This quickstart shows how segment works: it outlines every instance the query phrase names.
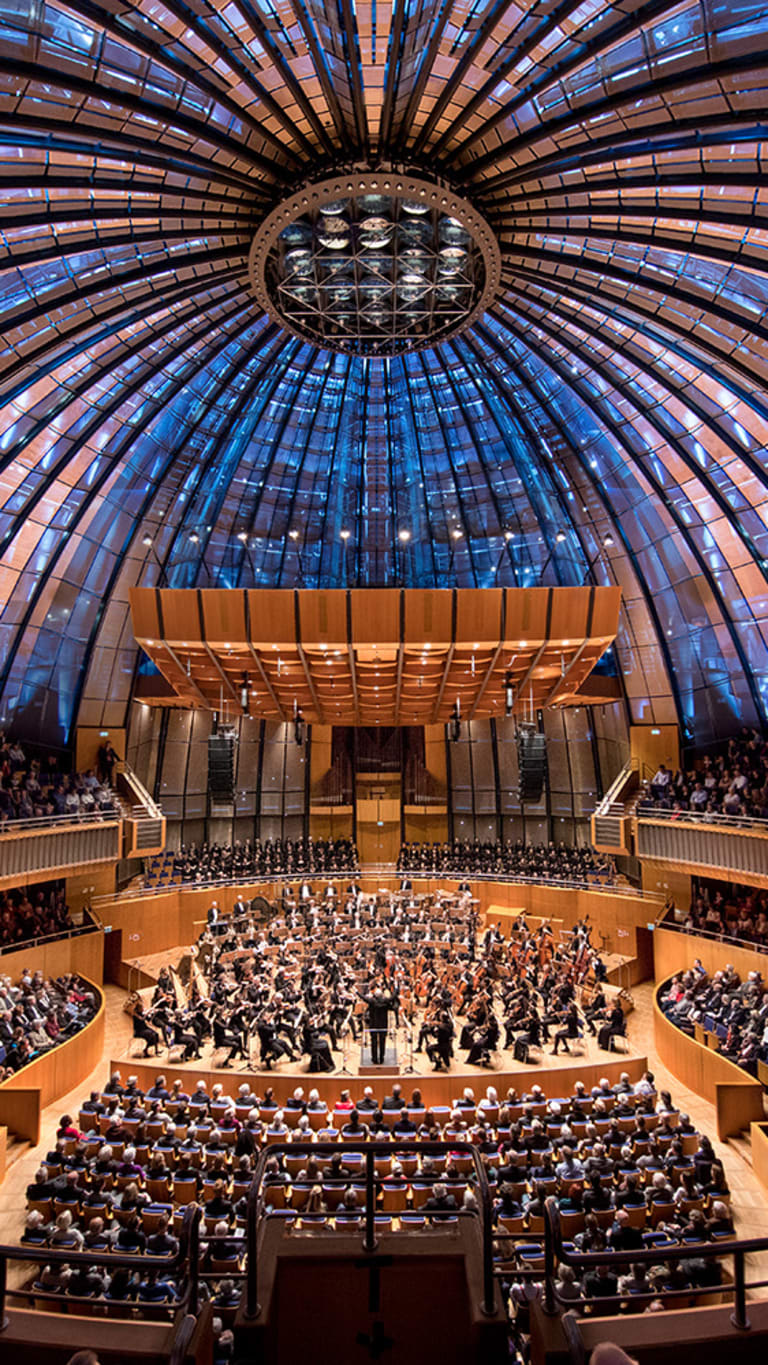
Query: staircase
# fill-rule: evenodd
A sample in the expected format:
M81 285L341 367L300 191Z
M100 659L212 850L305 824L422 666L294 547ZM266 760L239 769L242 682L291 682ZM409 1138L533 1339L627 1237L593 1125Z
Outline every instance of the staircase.
M729 1136L726 1140L728 1145L750 1169L754 1169L754 1165L750 1132L749 1128L745 1128L735 1135Z
M28 1140L17 1136L8 1131L5 1150L5 1167L0 1179L4 1179L18 1160L24 1157L32 1148L32 1143Z

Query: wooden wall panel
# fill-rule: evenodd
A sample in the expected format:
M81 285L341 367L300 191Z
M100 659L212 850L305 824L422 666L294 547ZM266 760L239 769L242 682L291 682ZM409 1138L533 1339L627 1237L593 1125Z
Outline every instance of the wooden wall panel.
M437 806L405 806L404 811L404 838L406 842L446 842L448 838L448 820L446 808Z
M546 638L547 610L550 590L548 588L536 587L519 590L515 589L505 589L506 597L506 614L505 637L507 646L513 649L524 641L529 645L539 646Z
M679 742L679 731L677 725L662 725L658 726L630 726L630 749L631 759L639 761L642 779L644 767L652 770L651 777L662 762L674 773L678 767L680 759Z
M457 606L457 639L461 641L463 648L493 649L498 645L501 634L502 589L465 589L458 595Z
M154 588L143 588L131 587L129 591L129 599L131 608L133 629L137 641L157 640L163 637L163 630L161 626L157 600Z
M204 589L200 594L206 640L214 646L241 643L246 642L245 599L244 594L224 589Z
M654 944L655 978L657 983L667 979L679 971L691 967L695 958L699 958L710 976L729 962L744 980L750 971L759 971L764 978L768 972L768 956L753 949L659 927L654 931Z
M163 637L173 648L201 640L201 626L198 594L195 592L183 593L170 589L159 589L164 633Z
M98 750L104 743L111 742L120 759L126 759L126 730L121 727L87 727L81 726L76 729L75 765L77 772L84 772L91 768L98 769Z
M405 596L405 640L407 645L419 650L427 643L433 649L448 649L452 639L452 627L453 595L450 590L418 589L409 589Z
M103 979L103 933L99 929L89 933L70 938L57 939L33 949L28 945L22 945L15 949L6 951L0 956L0 973L9 975L15 982L27 966L42 970L45 976L56 977L69 972L75 972L100 985Z
M377 589L374 593L366 589L354 589L350 591L352 636L355 646L394 645L400 640L400 592L396 589Z
M576 640L580 641L585 638L587 631L590 591L590 587L575 587L568 589L567 594L557 593L553 595L550 625L550 641L555 644L568 640L572 643Z
M605 589L595 596L591 627L591 636L604 640L607 644L615 638L618 626L618 621L621 604L621 587Z
M337 590L331 591L316 590L318 591L299 590L299 606L301 639L304 647L317 649L324 645L329 649L346 649L348 635L346 601L345 594Z
M40 1140L40 1121L41 1107L40 1090L31 1085L12 1087L6 1082L0 1083L0 1122L11 1134L28 1141L36 1146Z
M768 1194L768 1124L753 1121L750 1126L751 1149L754 1172L764 1189Z
M248 590L251 638L255 645L295 645L295 620L294 595L292 590L276 589Z

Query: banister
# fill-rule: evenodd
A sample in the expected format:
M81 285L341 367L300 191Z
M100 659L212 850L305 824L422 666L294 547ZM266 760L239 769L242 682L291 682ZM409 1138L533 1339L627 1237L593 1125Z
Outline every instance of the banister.
M187 1258L198 1253L199 1243L194 1239L203 1213L197 1204L189 1204L185 1211L178 1251L173 1257L143 1254L139 1257L118 1251L98 1252L90 1250L79 1251L71 1248L37 1247L28 1244L0 1245L0 1332L7 1328L9 1320L5 1310L5 1302L7 1290L7 1261L31 1262L35 1264L65 1264L71 1266L82 1264L89 1266L136 1269L138 1264L145 1269L162 1269L176 1273L185 1270Z
M620 1251L580 1252L566 1250L562 1238L559 1206L556 1197L549 1195L544 1204L545 1238L545 1271L550 1299L545 1292L545 1302L556 1301L554 1282L555 1261L566 1264L580 1271L604 1265L615 1265L630 1260L634 1264L656 1264L677 1261L688 1256L709 1260L732 1256L734 1263L734 1310L731 1316L732 1325L742 1331L749 1330L750 1324L746 1311L745 1257L750 1254L768 1251L768 1237L759 1238L722 1240L684 1245L678 1242L651 1248L634 1249L629 1253ZM547 1240L551 1250L547 1258ZM720 1285L720 1292L728 1287Z

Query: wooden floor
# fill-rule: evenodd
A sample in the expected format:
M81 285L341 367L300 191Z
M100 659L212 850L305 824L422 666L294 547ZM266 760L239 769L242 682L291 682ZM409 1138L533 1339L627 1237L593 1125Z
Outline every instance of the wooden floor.
M43 1112L40 1148L28 1151L13 1164L0 1191L0 1243L17 1243L23 1224L26 1186L31 1182L39 1162L55 1141L55 1132L60 1116L66 1113L76 1114L81 1100L87 1096L90 1089L101 1087L107 1079L109 1058L120 1056L127 1050L131 1035L130 1019L123 1011L125 992L108 984L105 991L107 1013L104 1062L82 1085ZM633 988L635 1009L628 1019L629 1036L634 1055L646 1054L660 1088L669 1088L678 1105L689 1112L697 1128L713 1136L715 1127L713 1107L679 1084L660 1064L653 1047L652 982ZM738 1235L745 1237L768 1236L768 1194L758 1182L748 1161L732 1145L715 1142L715 1147L724 1164L733 1196L733 1207ZM594 1062L609 1055L598 1050L590 1039L591 1047L583 1062ZM553 1069L573 1063L567 1055L563 1059L546 1057ZM478 1083L492 1083L494 1073L476 1069ZM759 1272L768 1280L768 1255L760 1258ZM223 1071L221 1076L236 1079L237 1073ZM759 1267L749 1267L753 1275ZM349 1082L340 1078L340 1086ZM18 1271L13 1278L18 1283Z

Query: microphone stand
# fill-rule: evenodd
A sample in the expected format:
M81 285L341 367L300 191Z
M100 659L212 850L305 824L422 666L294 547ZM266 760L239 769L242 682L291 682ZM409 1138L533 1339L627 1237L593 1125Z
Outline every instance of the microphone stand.
M336 1074L350 1076L353 1074L351 1069L348 1065L348 1038L351 1032L348 1027L348 1031L344 1033L341 1040L342 1046L342 1063Z
M403 1025L404 1045L407 1052L407 1063L403 1066L401 1074L406 1075L420 1074L414 1064L413 1025L412 1019L408 1019L408 1022Z

